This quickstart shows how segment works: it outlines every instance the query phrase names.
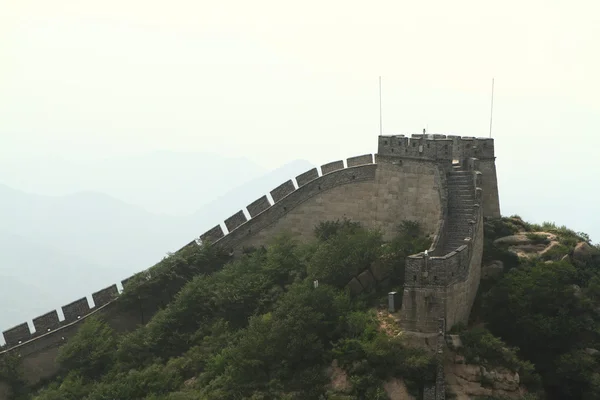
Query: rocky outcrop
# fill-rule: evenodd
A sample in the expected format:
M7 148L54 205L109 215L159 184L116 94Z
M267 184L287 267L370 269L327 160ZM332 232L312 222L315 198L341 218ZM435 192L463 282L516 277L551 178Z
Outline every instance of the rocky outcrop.
M555 234L547 232L521 232L516 234L499 238L494 241L494 244L499 247L504 247L518 256L524 258L528 258L538 256L542 256L551 250L555 247L560 245Z
M384 389L390 400L416 400L416 398L409 393L405 384L403 380L394 378L384 383Z
M502 368L487 369L485 366L464 364L464 358L457 354L454 359L445 365L447 386L449 391L455 395L457 400L467 400L482 396L492 396L501 397L509 399L518 399L526 392L520 385L520 378L518 373Z
M600 256L600 251L586 242L581 242L576 245L573 251L572 256L573 260L581 262L586 263L590 261L595 257Z

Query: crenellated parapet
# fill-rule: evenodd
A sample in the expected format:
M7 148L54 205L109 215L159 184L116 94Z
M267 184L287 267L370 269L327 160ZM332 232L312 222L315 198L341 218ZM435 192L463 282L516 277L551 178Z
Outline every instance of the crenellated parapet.
M61 307L63 319L59 319L58 310L54 310L33 319L32 324L35 330L31 331L27 322L22 323L10 329L3 331L3 335L5 342L4 350L18 346L42 336L55 331L59 331L62 327L69 325L78 321L90 314L100 309L117 297L119 294L116 283L92 294L93 306L90 306L88 299L84 297Z
M372 153L333 162L309 170L271 190L269 194L273 200L272 203L266 194L250 204L244 209L237 212L222 223L227 230L223 230L221 224L217 225L201 235L199 240L193 240L185 246L196 245L205 241L221 245L233 246L272 224L284 215L305 201L327 190L344 184L374 179L375 166ZM0 350L0 354L10 349L22 346L33 340L53 333L60 335L63 328L83 320L117 298L120 294L117 285L115 284L91 294L93 305L86 296L61 307L63 318L59 318L59 313L56 309L32 319L34 330L30 330L28 321L3 331L5 344ZM132 276L121 281L124 288Z
M414 158L427 159L439 161L448 161L457 160L461 161L471 158L476 158L483 160L494 159L494 140L491 138L482 138L435 134L414 134L409 137L402 135L386 135L379 136L378 145L378 154L381 155Z
M270 193L273 203L270 202L268 196L264 195L230 217L225 220L223 224L228 232L223 229L221 224L215 226L200 236L200 242L208 242L229 248L233 251L241 242L270 226L292 210L309 199L337 186L375 179L376 164L374 164L372 153L347 159L345 165L343 160L337 161L322 165L320 169L314 168L305 172L273 189Z

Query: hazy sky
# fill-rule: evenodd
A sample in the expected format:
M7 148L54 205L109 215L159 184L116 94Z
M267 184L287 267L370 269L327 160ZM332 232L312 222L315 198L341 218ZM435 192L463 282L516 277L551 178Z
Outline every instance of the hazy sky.
M426 125L431 132L479 136L488 136L491 78L496 77L494 128L503 213L518 213L534 219L553 219L581 230L596 231L596 240L600 239L600 220L593 215L598 192L600 113L600 61L598 39L600 35L600 6L591 1L373 1L147 1L52 1L0 0L0 157L25 163L40 155L76 159L99 158L161 149L209 151L248 158L269 169L298 158L318 163L375 151L379 129L377 76L383 75L384 133L417 133Z

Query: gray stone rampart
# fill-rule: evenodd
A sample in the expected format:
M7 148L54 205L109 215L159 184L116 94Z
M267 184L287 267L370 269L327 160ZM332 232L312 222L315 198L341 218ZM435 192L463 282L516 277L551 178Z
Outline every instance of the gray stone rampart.
M66 322L68 323L73 322L88 314L90 311L89 303L86 297L77 300L69 304L62 307L63 314Z
M260 198L256 200L246 207L251 217L252 218L264 211L270 207L271 207L271 203L269 202L268 197L265 195Z
M301 187L313 180L319 178L319 174L317 169L315 168L312 169L301 174L296 177L296 181L299 187Z
M300 189L296 190L291 179L270 192L277 202L272 207L266 195L247 206L251 219L248 221L242 210L235 214L224 222L230 233L226 236L220 224L199 236L201 241L219 242L222 244L231 243L249 234L245 229L253 229L257 231L269 225L286 213L307 199L325 190L344 184L373 178L376 165L372 164L373 156L367 155L352 158L352 164L358 164L364 162L371 165L344 168L342 160L327 164L322 167L327 176L320 177L316 168L312 169L296 177ZM44 342L60 343L64 341L64 330L66 326L71 330L76 329L78 323L87 317L110 304L119 294L116 284L91 294L96 306L90 307L87 298L81 298L73 302L61 307L65 319L60 321L56 309L33 319L35 332L31 332L27 321L2 332L6 344L0 350L0 355L15 348L20 348L19 352L27 353L26 349L37 349L36 340L43 338ZM121 280L124 288L134 276ZM195 239L179 250L198 244ZM63 335L57 340L52 339L52 334Z
M251 219L216 242L214 243L227 248L234 249L247 238L256 234L274 223L286 214L307 200L322 192L338 186L350 183L374 179L377 165L372 164L338 170L323 176L308 183L290 194L254 218Z
M47 313L43 315L33 319L33 324L36 332L36 334L45 333L50 331L59 327L59 320L57 310L52 311Z
M482 200L482 189L476 185L481 181L481 176L477 172L480 160L473 158L464 161L467 169L471 173L473 196L475 203L469 222L469 227L464 236L464 245L444 255L439 255L439 237L455 235L455 232L444 232L451 228L442 224L434 241L427 254L423 252L407 257L405 268L405 283L403 299L403 325L405 329L424 332L431 332L435 327L435 321L443 317L451 328L457 322L466 322L479 284L480 267L483 237L482 212L479 205Z
M118 290L116 284L115 284L92 294L93 299L95 304L95 307L99 307L104 305L110 302L118 296Z
M231 231L235 229L239 226L247 221L247 219L243 211L239 211L224 221L225 225L229 231Z

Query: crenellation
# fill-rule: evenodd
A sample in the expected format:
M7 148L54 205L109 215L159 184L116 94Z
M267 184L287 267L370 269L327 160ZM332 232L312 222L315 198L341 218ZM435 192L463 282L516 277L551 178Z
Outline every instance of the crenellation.
M246 207L249 213L251 218L253 218L261 213L271 207L271 203L269 202L268 197L264 195L250 204Z
M31 333L28 324L25 322L3 332L4 339L7 346L15 346L22 343L31 338Z
M136 275L136 274L133 275L127 278L122 280L121 283L124 290L127 286L132 280Z
M313 168L313 169L307 171L299 175L295 178L299 188L316 179L320 177L319 176L317 168Z
M33 319L33 324L37 335L38 334L42 334L58 328L60 324L57 311L53 310L41 316L37 317Z
M224 223L230 233L232 231L247 221L247 219L243 211L241 210L237 212L237 213L226 219Z
M90 310L89 303L87 297L83 297L62 307L63 314L65 319L64 322L67 323L73 322L90 313L91 309ZM126 282L132 278L128 278L122 281L123 287L125 287Z
M291 179L276 188L271 191L270 193L272 197L274 202L276 203L278 202L288 195L296 190L296 189Z
M116 284L114 284L106 288L96 292L92 294L92 298L94 302L96 308L100 307L108 303L118 296L118 290Z
M359 156L348 158L347 161L347 167L351 167L368 164L372 164L373 162L373 158L372 154L368 154L366 155Z
M325 175L339 170L344 169L344 164L342 160L338 160L340 161L336 161L325 164L320 167L321 169L322 175Z
M206 232L204 234L200 235L200 238L202 242L208 242L206 241L214 242L223 237L224 235L223 229L222 229L220 225L216 225L216 226L210 229Z

